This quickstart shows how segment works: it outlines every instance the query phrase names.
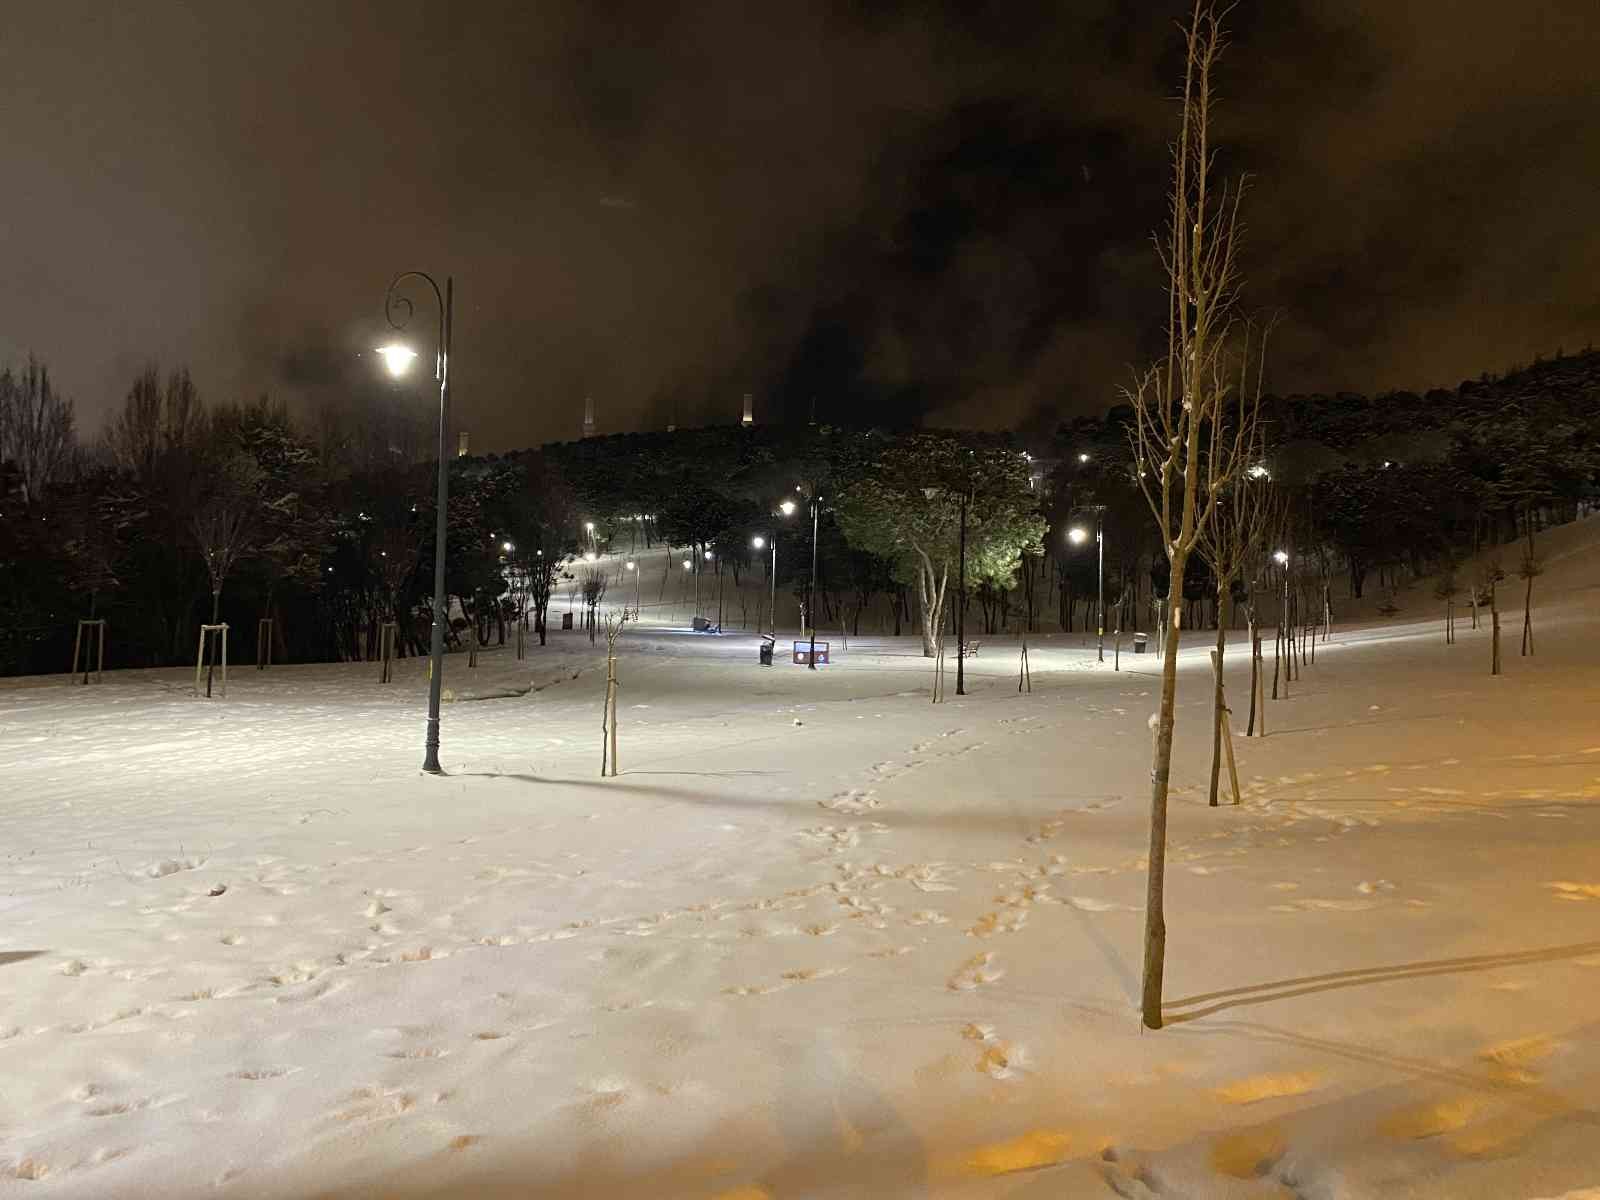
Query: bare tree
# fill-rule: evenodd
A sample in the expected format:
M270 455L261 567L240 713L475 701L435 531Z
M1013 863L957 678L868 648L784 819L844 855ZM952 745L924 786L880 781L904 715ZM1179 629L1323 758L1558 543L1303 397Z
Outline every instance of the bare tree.
M1531 620L1531 600L1534 579L1544 572L1544 568L1535 551L1532 510L1530 506L1525 512L1527 546L1518 568L1518 574L1525 582L1524 616L1520 654L1529 657L1534 653Z
M253 533L253 521L256 505L256 485L260 475L259 469L248 455L232 454L218 464L209 494L191 520L191 530L207 570L212 598L212 624L219 621L220 597L225 581L239 558L246 552Z
M1461 591L1454 562L1447 562L1444 571L1434 586L1434 595L1445 602L1445 641L1447 645L1455 642L1454 622L1454 610L1455 598Z
M73 407L71 401L59 395L53 388L48 369L31 356L20 375L8 367L0 372L0 462L9 461L18 474L25 503L31 506L42 500L46 487L64 472L71 460L75 444Z
M1490 610L1491 630L1491 675L1496 676L1502 674L1501 635L1500 616L1498 605L1497 584L1505 578L1505 572L1497 560L1492 560L1480 567L1480 580L1474 592L1486 600Z
M1132 437L1139 483L1161 532L1172 580L1166 597L1161 696L1154 738L1141 1015L1147 1028L1160 1028L1166 933L1163 908L1168 796L1175 720L1176 654L1180 642L1184 570L1222 495L1249 462L1251 398L1232 384L1230 361L1239 327L1236 247L1241 186L1213 188L1211 135L1212 75L1225 45L1221 17L1206 0L1196 0L1186 32L1186 67L1178 136L1172 147L1172 179L1167 230L1158 247L1169 285L1168 342L1165 360L1138 378L1128 394L1137 418Z
M1227 491L1218 497L1210 523L1202 527L1197 548L1212 570L1216 587L1217 625L1216 647L1214 652L1213 745L1209 787L1209 805L1217 807L1224 733L1228 714L1224 691L1224 666L1227 626L1221 616L1235 580L1261 548L1272 514L1267 477L1242 470ZM1260 363L1265 355L1264 335L1257 351L1255 390L1238 418L1248 426L1242 444L1252 464L1260 464L1259 400L1261 391ZM1249 392L1245 372L1250 364L1247 353L1239 382L1240 394ZM1252 671L1252 697L1256 680Z
M584 571L581 583L581 589L586 608L585 620L591 644L595 641L597 622L597 609L607 590L607 581L603 570L596 568L589 568Z
M619 685L616 673L616 645L629 618L626 608L620 614L610 613L603 619L607 646L607 673L605 703L602 727L602 777L618 775L617 742L617 696Z

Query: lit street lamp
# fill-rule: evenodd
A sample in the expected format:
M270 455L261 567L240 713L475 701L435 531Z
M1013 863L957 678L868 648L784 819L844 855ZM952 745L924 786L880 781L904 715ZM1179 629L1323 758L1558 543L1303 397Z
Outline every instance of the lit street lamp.
M431 636L429 701L423 770L435 774L443 774L439 759L440 706L446 613L445 581L448 511L448 460L446 443L449 399L449 365L452 325L453 281L448 275L442 292L432 277L421 271L405 271L393 278L385 296L385 316L392 329L402 330L415 312L413 302L396 290L409 278L426 282L434 292L439 312L439 328L435 372L440 391L438 433L433 618ZM397 377L403 375L417 356L415 351L398 342L379 349L389 372Z
M769 611L773 641L776 641L775 600L776 592L777 562L777 540L775 532L770 539L771 549L770 596ZM767 544L767 539L758 535L752 539L752 546L758 550L763 549ZM784 502L790 505L791 512L793 507L791 502Z
M640 612L640 580L641 574L637 569L637 564L632 560L628 560L625 564L625 569L634 575L636 596L635 595L634 617L635 621L639 620Z
M1097 661L1104 663L1104 593L1103 522L1104 505L1083 506L1090 509L1096 513L1095 539L1097 547ZM1069 540L1075 545L1082 545L1088 540L1088 531L1081 526L1074 526L1068 530Z

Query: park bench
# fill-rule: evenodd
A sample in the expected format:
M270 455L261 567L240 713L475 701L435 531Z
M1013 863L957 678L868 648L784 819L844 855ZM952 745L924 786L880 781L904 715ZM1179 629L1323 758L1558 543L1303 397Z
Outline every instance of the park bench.
M811 661L811 649L812 643L810 639L793 641L792 646L793 664L798 665L809 665ZM816 664L821 665L829 665L830 661L829 653L830 645L827 641L819 640L815 642L816 652Z
M966 643L961 653L961 657L968 658L975 657L981 646L981 641L971 641Z

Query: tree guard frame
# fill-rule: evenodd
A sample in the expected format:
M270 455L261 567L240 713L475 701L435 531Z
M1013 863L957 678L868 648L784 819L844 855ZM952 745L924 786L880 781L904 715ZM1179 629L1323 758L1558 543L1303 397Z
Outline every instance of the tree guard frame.
M221 683L220 698L226 699L227 679L227 646L229 625L225 622L218 624L201 624L200 629L194 683L194 693L198 698L201 694L201 673L205 672L205 698L212 698L212 673L217 661L220 647Z

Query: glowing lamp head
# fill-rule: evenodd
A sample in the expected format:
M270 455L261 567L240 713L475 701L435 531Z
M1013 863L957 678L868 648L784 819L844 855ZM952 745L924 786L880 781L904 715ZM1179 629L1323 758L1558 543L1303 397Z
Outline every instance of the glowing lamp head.
M692 570L692 563L688 560L683 560L682 564L682 568L686 571Z
M1286 565L1289 560L1289 556L1286 551L1280 550L1275 552L1273 556L1275 561L1282 565Z
M402 343L395 342L378 348L377 353L382 357L386 367L391 375L398 378L406 374L417 357L416 352Z
M764 548L766 544L766 539L759 535L752 538L752 546L759 550Z
M591 563L597 560L597 555L592 551L585 553L584 560Z
M1085 452L1078 454L1078 461L1082 464L1090 462L1090 455Z
M707 549L704 553L704 560L711 560L713 557L713 552Z
M779 506L780 510L785 516L792 515L797 507L792 500L785 499Z
M508 553L514 550L514 545L510 540L502 542L502 550Z
M1075 545L1082 545L1087 539L1088 535L1087 530L1080 526L1076 526L1068 529L1068 539Z
M595 527L593 522L586 522L585 525L586 532L593 534Z
M625 563L625 569L629 571L635 570L636 566L635 562L630 560Z

